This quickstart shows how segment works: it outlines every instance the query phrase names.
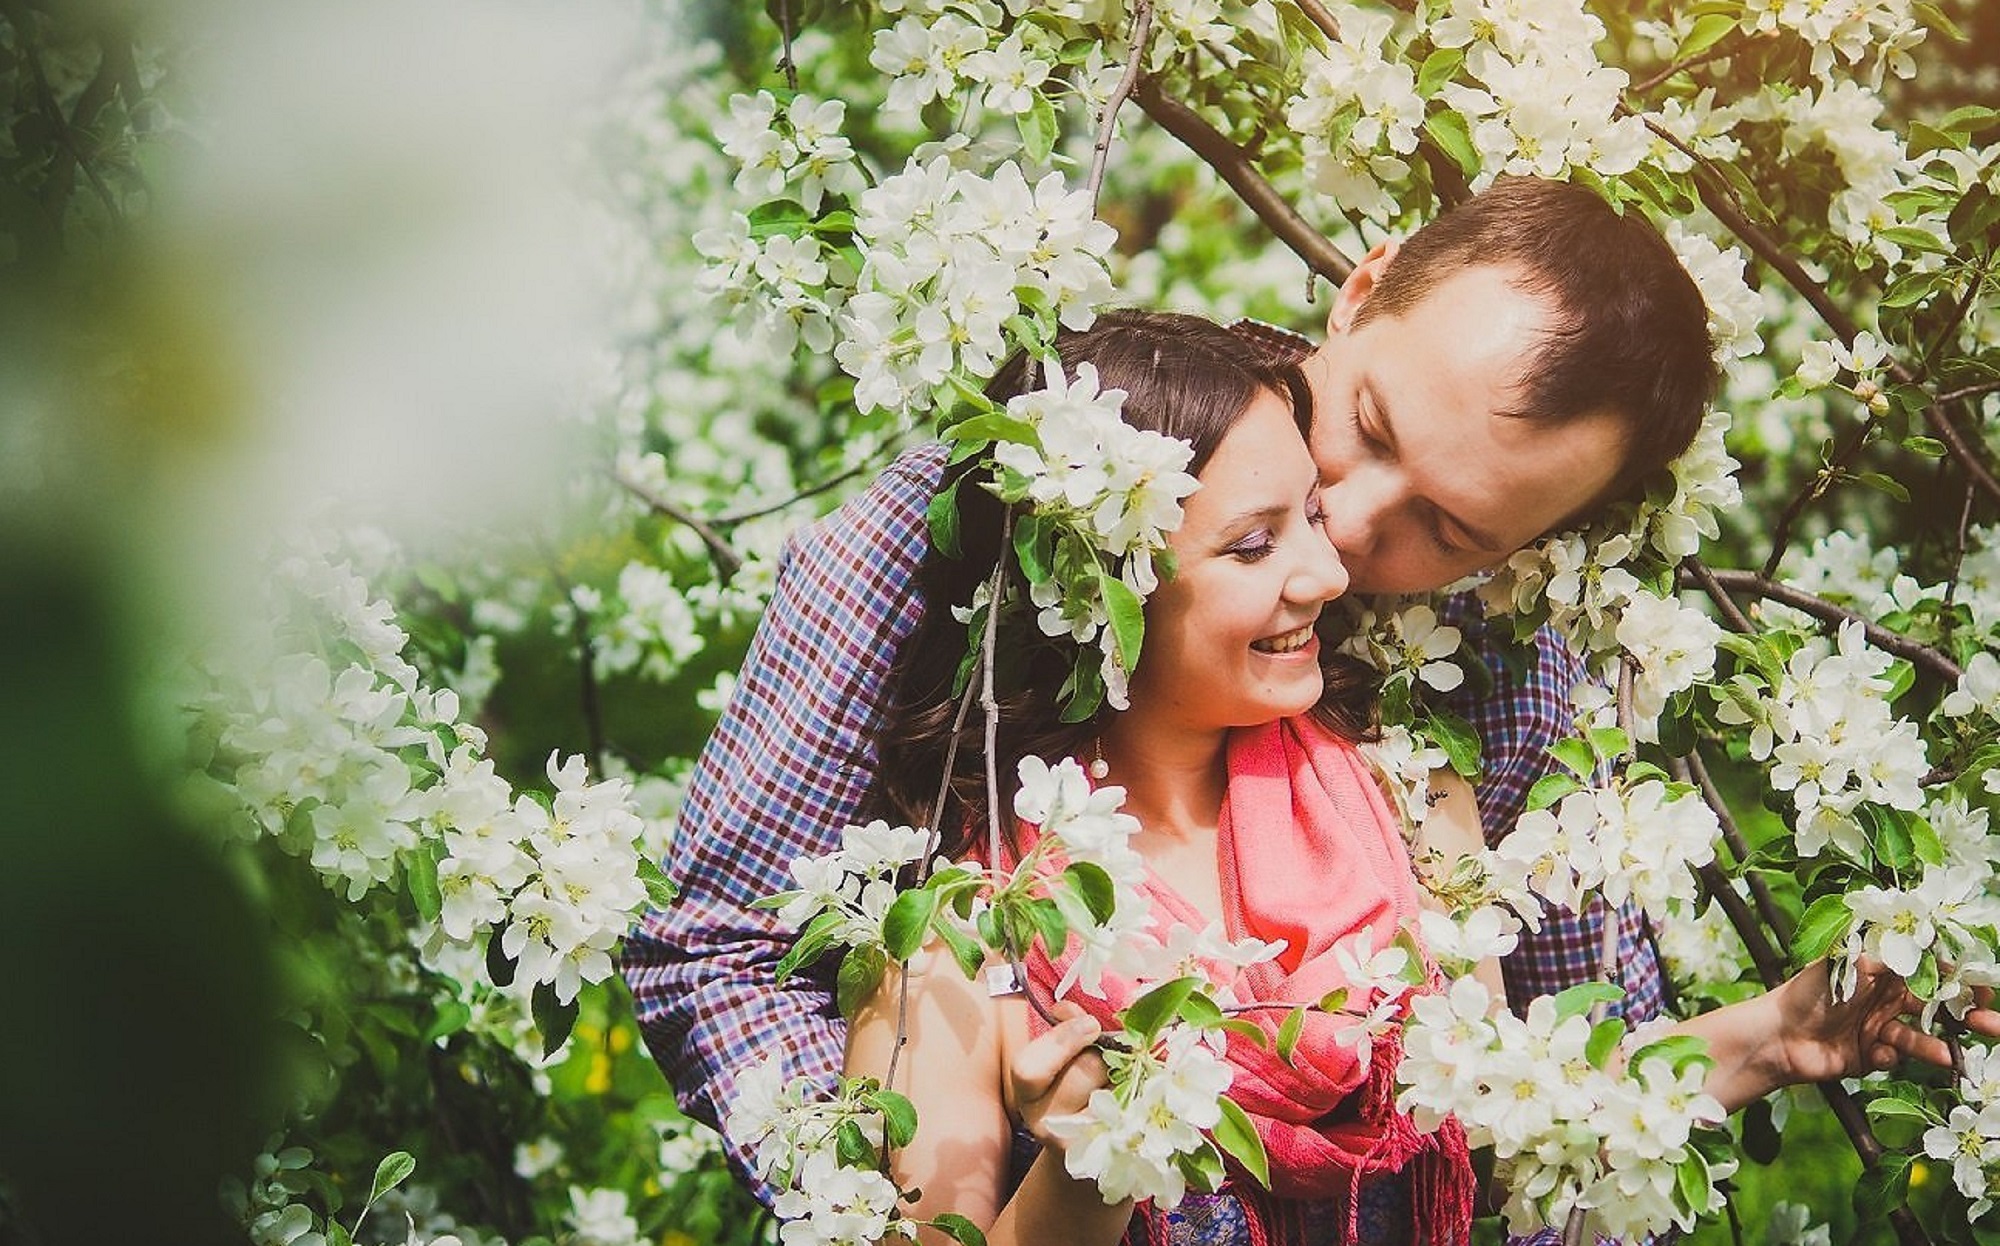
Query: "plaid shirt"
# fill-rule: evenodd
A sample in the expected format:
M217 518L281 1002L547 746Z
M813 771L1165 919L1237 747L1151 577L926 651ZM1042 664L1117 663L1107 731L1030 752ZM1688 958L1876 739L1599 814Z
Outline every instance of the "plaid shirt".
M773 971L794 937L751 901L791 887L790 860L835 851L873 773L869 728L891 658L921 614L914 576L930 542L924 513L940 478L945 451L934 443L907 452L841 509L792 535L780 560L775 596L754 637L733 696L692 777L669 863L682 894L669 909L649 913L624 946L623 967L646 1041L690 1115L724 1130L739 1075L773 1055L787 1078L804 1073L830 1090L842 1066L845 1034L827 975L800 974L779 985ZM1543 633L1535 667L1514 681L1492 660L1500 685L1490 698L1457 707L1486 740L1486 776L1476 791L1486 826L1502 835L1522 810L1529 787L1549 769L1545 747L1566 731L1567 691L1584 672L1551 633ZM1556 914L1504 965L1510 996L1518 1002L1597 976L1600 921ZM1634 911L1622 914L1620 952L1628 1010L1636 1019L1655 1015L1662 1003L1659 967ZM728 1138L732 1162L745 1173L751 1153L739 1139ZM1449 613L1460 624L1476 617L1476 604L1459 601Z

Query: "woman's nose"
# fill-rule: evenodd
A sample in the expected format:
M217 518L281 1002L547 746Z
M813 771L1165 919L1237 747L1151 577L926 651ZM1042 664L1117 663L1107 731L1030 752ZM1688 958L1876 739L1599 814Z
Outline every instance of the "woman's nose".
M1332 542L1313 534L1313 538L1300 543L1304 548L1303 561L1290 583L1291 594L1300 601L1330 601L1343 595L1349 585L1349 575L1339 552Z

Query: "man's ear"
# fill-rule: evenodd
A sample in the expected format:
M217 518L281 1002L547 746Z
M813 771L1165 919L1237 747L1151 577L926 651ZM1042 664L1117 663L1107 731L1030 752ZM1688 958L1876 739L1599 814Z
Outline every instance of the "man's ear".
M1375 244L1338 289L1329 314L1327 330L1330 337L1347 331L1364 303L1373 291L1377 282L1399 249L1401 241L1393 239Z

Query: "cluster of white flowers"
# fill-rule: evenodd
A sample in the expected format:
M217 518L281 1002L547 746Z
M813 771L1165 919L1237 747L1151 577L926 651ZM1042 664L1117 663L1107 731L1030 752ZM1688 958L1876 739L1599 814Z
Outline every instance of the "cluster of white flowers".
M1724 363L1753 356L1764 348L1761 334L1762 304L1758 293L1750 288L1744 276L1746 261L1743 253L1733 242L1720 246L1708 235L1692 228L1677 217L1667 217L1662 231L1680 262L1696 284L1704 300L1717 360Z
M1415 689L1417 685L1444 694L1461 687L1466 674L1454 660L1461 647L1461 630L1441 623L1432 605L1419 603L1394 610L1362 609L1355 618L1353 630L1341 643L1341 651L1365 660L1383 675L1385 686L1399 683Z
M1545 617L1585 653L1607 655L1606 670L1616 665L1614 652L1621 647L1619 617L1644 590L1639 576L1655 565L1673 565L1698 550L1701 539L1719 533L1716 515L1741 499L1735 473L1738 463L1723 445L1730 418L1724 413L1709 412L1689 449L1670 464L1675 490L1667 502L1646 502L1622 520L1616 517L1590 529L1558 533L1509 557L1478 590L1489 611ZM1667 662L1659 651L1640 655L1657 686L1651 690L1662 700L1679 686L1674 681L1713 663L1691 645L1675 640L1678 656ZM1648 629L1636 624L1631 635L1642 642L1650 635Z
M1016 162L1003 163L989 176L952 168L949 157L940 155L890 176L861 195L854 234L865 258L853 295L840 313L835 359L856 379L855 401L861 410L921 411L930 407L933 389L955 371L989 374L1008 348L1006 322L1024 311L1049 317L1072 329L1086 327L1112 291L1106 264L1116 231L1096 218L1088 193L1067 188L1061 175L1053 172L1031 185Z
M1798 157L1817 147L1836 161L1842 182L1829 207L1829 224L1854 247L1857 263L1896 266L1906 261L1902 245L1882 232L1897 227L1924 230L1945 239L1946 231L1942 210L1907 221L1901 219L1892 201L1907 185L1916 171L1898 135L1877 125L1885 105L1880 95L1855 82L1840 81L1780 98L1767 93L1746 104L1745 116L1752 120L1777 120L1783 127L1786 153ZM1907 266L1919 271L1940 262L1938 256L1925 254L1912 258Z
M1388 188L1401 182L1411 171L1408 159L1416 150L1425 112L1414 74L1391 41L1395 23L1391 15L1344 4L1336 4L1339 35L1322 50L1308 52L1302 88L1288 108L1286 123L1301 139L1308 177L1314 187L1344 208L1378 220L1394 219L1401 212Z
M1477 86L1454 80L1441 87L1437 97L1471 123L1471 139L1480 159L1479 185L1504 172L1558 178L1572 169L1589 169L1601 176L1616 176L1637 168L1653 142L1641 116L1620 113L1621 95L1629 80L1623 71L1602 65L1594 48L1606 37L1602 23L1578 0L1534 0L1529 4L1500 0L1451 0L1447 15L1429 28L1433 41L1439 48L1464 48L1466 74Z
M664 682L678 673L704 646L704 636L688 596L669 573L647 562L633 561L620 571L614 595L609 598L587 586L574 586L568 606L592 619L593 656L600 674L613 675L636 669L649 679Z
M1220 1040L1190 1025L1169 1025L1156 1044L1131 1053L1109 1053L1106 1060L1113 1066L1113 1085L1094 1091L1082 1113L1047 1120L1049 1131L1065 1143L1065 1167L1074 1178L1095 1181L1106 1204L1129 1198L1155 1200L1160 1207L1173 1207L1186 1195L1187 1179L1180 1159L1206 1145L1202 1131L1215 1128L1222 1119L1221 1099L1233 1079L1233 1069L1219 1054Z
M1958 1080L1959 1102L1953 1105L1947 1118L1928 1129L1921 1140L1926 1156L1951 1163L1953 1182L1959 1193L1972 1200L1967 1219L1977 1220L1994 1205L1996 1186L2000 1186L2000 1059L1990 1047L1968 1046L1962 1052L1962 1074Z
M1711 904L1704 909L1682 901L1671 901L1653 924L1663 962L1678 983L1711 986L1736 982L1749 964L1748 952L1720 904ZM1740 895L1748 889L1739 881L1731 880Z
M1491 868L1503 889L1523 887L1551 904L1578 911L1593 891L1615 907L1633 898L1654 914L1664 914L1670 901L1692 902L1697 891L1692 869L1711 863L1720 829L1714 812L1696 791L1674 792L1659 779L1647 779L1629 785L1576 791L1564 796L1554 807L1528 811L1520 816L1513 831L1488 854Z
M1768 779L1775 790L1789 794L1796 814L1795 844L1802 856L1814 857L1830 846L1860 860L1867 851L1857 810L1865 802L1913 812L1924 803L1920 781L1929 769L1925 746L1914 723L1898 718L1889 704L1891 656L1868 645L1859 622L1843 623L1834 642L1815 636L1791 656L1775 686L1766 689L1749 673L1734 677L1717 712L1723 723L1750 727L1748 746L1753 761L1772 761Z
M1925 29L1915 18L1910 0L1755 0L1745 6L1744 28L1761 34L1785 28L1814 48L1809 72L1823 80L1829 79L1840 63L1867 69L1869 88L1880 90L1885 69L1904 79L1914 76L1915 64L1910 51L1927 37Z
M1399 1077L1404 1086L1397 1102L1426 1130L1452 1115L1464 1125L1472 1146L1492 1146L1510 1192L1506 1213L1515 1232L1566 1222L1573 1209L1586 1209L1599 1232L1630 1239L1677 1224L1689 1229L1697 1216L1720 1209L1722 1194L1709 1177L1719 1178L1689 1142L1693 1125L1721 1123L1726 1113L1703 1089L1703 1060L1675 1060L1641 1045L1627 1066L1616 1063L1617 1044L1592 1040L1596 1028L1582 1011L1545 996L1532 1002L1524 1019L1497 1008L1479 980L1465 976L1442 995L1418 995L1412 1004ZM1702 1181L1678 1180L1683 1166L1701 1166Z
M1036 6L1037 21L1003 24L999 6L987 0L908 0L882 6L887 11L901 13L894 26L876 31L869 63L889 79L884 112L892 119L913 123L922 108L935 101L950 101L964 90L968 100L1001 117L1019 117L1052 100L1060 83L1068 45L1086 38L1095 44L1115 32L1104 28L1112 8L1101 0L1065 0ZM1088 78L1100 68L1088 60L1078 76ZM1091 61L1101 61L1104 54L1093 47Z
M908 866L921 861L932 845L929 831L876 820L864 825L849 825L843 832L842 847L828 854L795 858L788 867L798 887L771 897L779 922L798 930L828 914L838 914L837 921L826 923L829 938L840 945L858 947L881 943L884 918L897 893L896 877Z
M1629 598L1613 632L1634 673L1632 735L1641 742L1657 742L1658 720L1670 697L1712 677L1721 628L1702 612L1672 599L1641 592Z
M1418 736L1404 725L1392 724L1383 726L1377 739L1359 746L1375 771L1382 776L1406 829L1422 825L1429 810L1430 775L1449 763L1448 755L1440 748Z
M1167 548L1167 536L1183 519L1182 503L1199 485L1185 470L1193 454L1188 442L1131 426L1120 417L1125 391L1100 389L1095 366L1084 362L1070 378L1056 359L1046 364L1045 386L1010 398L1006 412L1032 432L1032 440L997 440L992 457L1004 476L994 487L1002 497L1032 504L1038 521L1080 534L1087 547L1117 562L1119 579L1140 599L1158 586L1154 556ZM1051 637L1067 636L1081 645L1102 645L1101 671L1111 706L1126 709L1129 660L1106 629L1111 620L1104 587L1096 575L1051 576L1030 580L1029 590L1039 630ZM1016 474L1021 481L1010 483L1004 473Z
M1918 610L1928 604L1941 606L1948 599L1967 610L1978 633L1990 639L2000 628L2000 527L1970 528L1955 588L1943 583L1923 583L1905 572L1895 548L1875 548L1865 535L1836 531L1814 541L1807 549L1791 551L1785 564L1787 581L1807 591L1842 602L1871 617ZM1977 653L1967 667L1961 685L1968 699L1949 699L1948 714L1963 713L1991 699L1992 691L1981 697L1973 689L1986 686L1986 677L1972 675L1973 668L1989 669ZM1810 624L1804 615L1783 615L1802 626Z
M629 1209L629 1197L625 1191L614 1189L589 1189L573 1186L569 1190L570 1206L564 1217L572 1232L568 1240L576 1246L641 1246L645 1239Z
M839 1160L839 1139L843 1129L857 1130L870 1147L880 1147L887 1126L882 1112L848 1092L831 1099L818 1095L806 1075L785 1081L775 1055L745 1071L738 1079L727 1126L729 1135L754 1148L754 1171L778 1191L771 1208L784 1222L778 1233L783 1246L832 1246L881 1241L893 1231L915 1241L914 1228L897 1212L903 1193L889 1177L872 1167L849 1167Z
M361 574L323 554L303 553L282 562L278 585L326 628L321 651L284 654L235 701L222 697L219 755L238 761L227 781L260 828L354 900L401 875L424 878L434 868L439 905L426 952L436 958L448 943L471 948L497 929L526 986L551 982L562 1001L612 973L610 952L648 898L637 872L645 824L630 808L630 783L622 778L589 783L582 758L548 765L552 799L516 793L483 756L485 734L458 719L458 701L450 689L428 689L402 651L408 643L387 600L373 598Z
M1989 892L1990 873L1966 869L1962 862L1927 865L1915 887L1862 886L1849 891L1844 899L1855 920L1845 947L1846 988L1852 989L1855 958L1864 952L1873 955L1919 990L1925 999L1925 1024L1941 1006L1958 1015L1972 1006L1974 989L2000 984L2000 948L1995 948L1991 932L2000 919L2000 900ZM1926 990L1917 974L1927 958L1940 976L1935 990Z

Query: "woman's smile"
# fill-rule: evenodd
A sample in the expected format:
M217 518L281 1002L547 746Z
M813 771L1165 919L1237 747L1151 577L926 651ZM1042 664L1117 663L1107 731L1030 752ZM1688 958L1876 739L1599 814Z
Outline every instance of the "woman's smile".
M1309 622L1296 629L1254 641L1250 647L1257 652L1275 656L1287 656L1303 652L1317 653L1316 636L1313 623Z

